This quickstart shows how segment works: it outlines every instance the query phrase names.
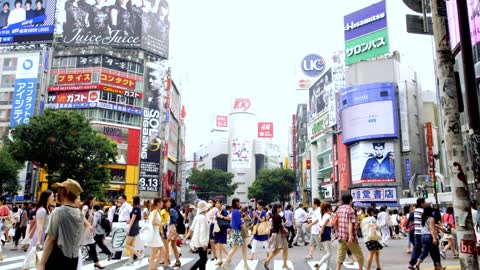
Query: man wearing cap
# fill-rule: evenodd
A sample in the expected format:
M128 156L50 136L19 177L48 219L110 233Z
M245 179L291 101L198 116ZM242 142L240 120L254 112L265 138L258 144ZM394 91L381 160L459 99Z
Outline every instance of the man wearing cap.
M58 189L57 200L62 206L57 208L51 215L50 220L50 224L44 246L44 251L37 269L41 270L48 269L76 270L79 262L78 255L79 257L80 241L83 230L83 217L79 208L75 205L75 201L83 191L79 183L72 179L68 179L61 183L57 183L52 186Z

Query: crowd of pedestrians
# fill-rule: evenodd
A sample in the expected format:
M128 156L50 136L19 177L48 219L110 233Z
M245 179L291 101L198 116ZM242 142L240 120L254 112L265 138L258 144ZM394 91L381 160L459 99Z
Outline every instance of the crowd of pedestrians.
M340 269L347 257L351 265L355 260L360 269L371 269L374 264L377 270L381 268L381 250L388 246L389 239L406 238L407 253L411 254L408 269L418 269L430 254L436 270L443 270L441 258L445 259L450 249L454 258L459 256L455 244L455 220L451 206L443 214L420 198L415 205L399 210L389 211L387 206L376 207L375 203L366 209L362 207L355 207L352 196L344 195L338 207L315 198L309 210L300 202L295 210L290 204L273 203L268 205L262 200L256 201L255 206L243 206L238 199L234 199L226 206L222 200L196 201L192 204L177 206L175 200L168 198L158 198L142 201L138 195L131 198L132 205L124 194L106 206L91 195L87 195L81 203L82 188L75 180L69 179L53 186L58 193L47 190L42 192L36 204L26 202L19 208L6 205L5 197L0 197L0 224L3 242L0 246L0 263L3 259L2 248L6 241L12 243L12 250L23 249L27 254L22 265L22 269L77 269L82 263L82 248L88 251L88 259L93 261L95 269L103 269L97 251L97 246L108 260L120 260L124 252L129 258L125 265L130 266L148 259L148 269L152 270L162 266L167 269L182 267L180 245L189 243L191 252L198 253L199 258L190 269L205 269L210 255L218 268L229 269L233 258L240 248L243 269L250 270L248 260L259 259L266 270L271 269L271 261L281 253L282 269L288 270L289 248L305 246L307 253L304 259L308 261L313 260L317 247L320 252L319 261L313 266L318 269L324 264L328 270ZM122 246L109 248L105 240L121 227L126 232ZM337 258L333 257L334 240L337 247ZM365 248L369 251L367 257L362 253ZM145 249L149 249L149 255L147 259Z

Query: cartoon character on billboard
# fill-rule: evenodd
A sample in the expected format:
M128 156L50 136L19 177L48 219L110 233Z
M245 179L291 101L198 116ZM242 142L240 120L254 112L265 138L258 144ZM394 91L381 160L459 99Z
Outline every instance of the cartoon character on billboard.
M374 142L372 144L374 153L367 153L368 159L364 167L361 178L362 180L367 179L395 179L395 173L394 154L391 150L385 154L385 142Z

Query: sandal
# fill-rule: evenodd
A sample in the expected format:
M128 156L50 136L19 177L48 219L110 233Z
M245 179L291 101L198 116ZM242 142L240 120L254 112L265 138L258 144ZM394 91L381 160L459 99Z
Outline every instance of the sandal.
M223 263L223 261L217 261L219 262L215 263L215 266L221 266Z
M181 262L180 261L176 261L174 265L174 267L180 267L181 266Z

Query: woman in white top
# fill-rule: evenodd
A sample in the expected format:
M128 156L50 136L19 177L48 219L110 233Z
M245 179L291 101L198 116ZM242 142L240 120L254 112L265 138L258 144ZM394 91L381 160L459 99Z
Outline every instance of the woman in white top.
M333 269L331 264L332 248L331 236L332 230L331 218L332 208L331 203L325 202L320 205L321 218L318 225L320 227L320 231L319 238L320 236L320 241L326 253L322 258L318 264L320 267L324 262L326 265L327 270Z
M161 223L160 212L163 206L162 198L155 198L152 205L151 204L152 210L149 219L152 225L153 231L153 235L151 240L146 242L146 246L151 248L151 254L149 262L148 270L156 270L162 257L161 256L163 249L163 242L160 235L160 229Z
M36 227L35 232L33 235L29 250L29 253L37 249L42 249L44 243L46 230L49 225L50 213L49 206L54 204L55 199L54 194L51 190L46 190L41 193L40 198L37 204L36 215ZM31 257L26 255L23 264L23 269L28 269L28 258Z
M205 269L206 264L208 260L207 250L209 242L209 233L210 235L209 225L205 214L212 205L204 201L200 201L197 205L198 213L193 221L191 231L193 231L192 239L191 244L192 249L198 249L198 253L200 258L189 270L201 269Z

